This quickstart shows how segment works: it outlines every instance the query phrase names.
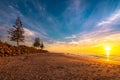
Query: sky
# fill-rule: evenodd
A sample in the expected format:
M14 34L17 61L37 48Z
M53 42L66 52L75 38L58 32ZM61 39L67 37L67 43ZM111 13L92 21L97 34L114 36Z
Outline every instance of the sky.
M84 53L103 53L104 55L104 46L108 46L112 47L111 52L115 53L119 53L120 39L120 0L1 0L0 3L0 38L2 41L6 41L10 43L14 43L10 41L9 42L7 31L10 27L11 29L15 22L15 21L18 16L21 18L23 25L25 33L25 41L23 44L27 45L32 46L35 37L40 37L40 40L44 42L45 46L45 49L55 52L64 52L79 53L83 52Z

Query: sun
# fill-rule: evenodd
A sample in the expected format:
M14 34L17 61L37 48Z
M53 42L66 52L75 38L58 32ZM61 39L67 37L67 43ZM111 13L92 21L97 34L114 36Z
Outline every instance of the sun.
M105 46L105 48L103 48L107 51L106 52L107 61L109 61L110 52L111 48L110 46Z
M110 51L111 49L111 47L109 46L105 46L105 50L107 51Z

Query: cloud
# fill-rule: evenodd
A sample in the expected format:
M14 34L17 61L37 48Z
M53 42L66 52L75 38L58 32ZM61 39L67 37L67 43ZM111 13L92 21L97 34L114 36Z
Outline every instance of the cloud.
M26 45L31 46L32 46L34 39L37 35L35 34L37 33L29 29L25 28L24 27L25 34L24 32L25 40L26 41L24 41Z
M39 37L40 39L40 41L44 41L46 43L51 43L52 42L53 44L53 40L50 38L44 35L39 33L39 32L34 31L27 28L24 28L25 34L24 32L25 40L25 44L31 46L33 44L35 37Z
M49 40L47 33L44 29L42 23L40 21L36 21L36 19L29 19L31 18L25 15L20 11L18 7L20 6L17 6L17 8L13 5L11 4L9 5L7 7L7 5L1 8L0 11L0 15L2 15L1 19L0 20L0 27L1 33L0 31L1 35L0 36L2 40L4 37L4 40L7 39L7 30L13 26L17 17L20 16L22 21L23 27L25 31L25 38L26 42L25 40L26 44L28 41L30 44L30 42L32 43L35 37L40 37L42 41L46 40L45 41ZM44 13L42 8L42 12L39 8L38 10L40 10L39 12L44 14L45 17L45 10ZM36 8L40 7L41 6L36 6ZM7 13L10 12L10 14Z
M25 36L30 37L31 36L35 36L35 32L30 30L26 28L24 28L25 34Z
M119 40L118 36L120 33L120 31L116 30L115 26L113 26L113 24L117 24L120 19L120 10L119 10L115 12L109 17L108 17L104 20L97 23L97 25L94 25L92 30L90 31L86 31L80 32L80 33L65 37L65 39L69 40L67 39L69 39L70 42L74 44L74 43L77 44L95 44L93 43L108 41L113 40L114 41L118 39L119 41L120 39Z
M120 20L120 10L119 10L113 14L105 20L102 21L97 24L99 26L103 26L113 24L118 20Z
M64 38L66 39L72 39L76 38L76 35L71 35L73 36L68 36Z
M65 39L70 41L72 44L72 41L74 45L74 43L77 44L75 43L80 44L87 44L96 43L102 41L100 42L104 41L102 42L107 41L110 39L111 40L115 39L114 40L116 39L115 36L116 34L117 36L120 32L120 31L116 30L115 26L113 26L113 24L117 24L120 19L120 10L117 10L117 11L112 14L112 15L108 17L104 20L97 23L97 25L94 25L92 30L88 31L84 31L77 34L73 34L70 36L64 37ZM119 39L117 37L118 41Z
M72 31L76 26L80 25L80 22L82 15L81 13L84 11L85 11L86 6L84 5L82 5L82 1L80 0L70 0L68 1L68 5L65 10L65 12L64 10L62 15L64 19L64 21L63 19L64 23L63 26L64 24L67 30L72 32ZM80 7L81 7L81 8L80 9Z
M43 35L38 32L31 30L27 28L24 28L25 34L24 34L27 39L30 38L41 37L39 38L45 39L49 37Z

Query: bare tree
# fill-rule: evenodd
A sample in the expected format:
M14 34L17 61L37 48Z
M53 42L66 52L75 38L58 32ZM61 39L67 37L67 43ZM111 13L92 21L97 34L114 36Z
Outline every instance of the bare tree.
M22 23L20 18L19 16L16 20L15 25L12 26L14 27L8 30L8 34L10 35L9 38L12 42L13 41L17 42L17 46L19 46L19 42L24 42L24 37L23 33L24 35L24 30L22 26Z

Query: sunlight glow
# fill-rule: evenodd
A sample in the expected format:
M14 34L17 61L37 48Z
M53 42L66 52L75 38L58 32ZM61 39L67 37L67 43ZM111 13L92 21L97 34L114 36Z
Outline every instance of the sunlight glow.
M107 61L109 61L110 52L111 48L110 46L105 46L106 53Z
M105 49L106 51L110 51L111 50L110 46L106 46Z

